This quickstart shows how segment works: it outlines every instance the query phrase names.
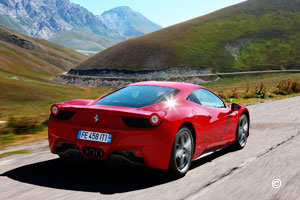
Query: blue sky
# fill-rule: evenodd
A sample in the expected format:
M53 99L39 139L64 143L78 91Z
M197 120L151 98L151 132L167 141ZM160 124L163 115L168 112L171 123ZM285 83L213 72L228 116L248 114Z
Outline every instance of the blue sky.
M243 0L69 0L72 2L80 5L86 8L94 14L99 15L105 11L115 7L122 6L129 6L134 10L139 12L154 22L164 27L188 20L214 11L238 3L243 2Z

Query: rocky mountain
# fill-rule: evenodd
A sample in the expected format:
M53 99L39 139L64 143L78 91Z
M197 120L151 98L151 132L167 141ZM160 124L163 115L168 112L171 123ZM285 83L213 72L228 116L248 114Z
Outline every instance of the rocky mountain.
M283 69L289 69L300 68L300 0L249 0L242 3L222 9L207 15L203 16L135 38L124 41L104 50L75 67L69 74L87 75L91 74L95 75L110 71L145 71L158 70L175 67L182 70L183 72L190 68L202 69L207 72L245 71L250 70Z
M91 32L105 36L113 36L105 26L102 21L86 9L78 5L72 3L68 0L2 0L0 6L0 14L8 16L22 26L25 30L28 35L35 37L39 37L47 39L56 35L56 34L66 30L70 30L76 27L80 27L87 32Z
M118 42L129 38L137 36L159 29L161 27L148 20L142 15L134 11L127 7L120 7L105 12L100 16L95 15L79 5L71 3L69 0L0 0L0 24L2 24L13 29L33 37L37 37L51 40L59 44L67 46L71 48L78 49L79 44L85 43L85 48L81 50L89 49L90 50L95 49L98 51ZM86 32L90 37L88 44L84 38L84 40L80 40L78 36L79 32L80 30L80 35L84 36ZM69 37L67 41L65 35ZM73 33L75 29L76 34Z
M124 39L126 39L141 35L157 30L161 29L162 27L154 23L139 13L126 6L121 6L123 7L117 7L103 13L99 18L110 30L112 30L117 33Z

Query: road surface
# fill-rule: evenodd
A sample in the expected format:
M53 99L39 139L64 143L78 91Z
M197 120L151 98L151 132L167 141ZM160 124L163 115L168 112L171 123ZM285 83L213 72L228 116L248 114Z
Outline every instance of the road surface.
M191 169L185 177L175 180L167 176L165 172L146 168L104 167L96 163L88 164L84 166L65 166L58 160L56 155L52 155L48 150L31 154L0 159L0 199L31 199L69 199L73 200L80 199L128 199L132 200L137 199L148 200L161 199L165 200L170 199L174 200L181 199L240 199L286 199L290 200L299 199L300 193L299 187L300 183L300 96L287 99L267 102L249 106L251 117L251 132L246 149L239 151L233 151L230 147L215 154L194 162Z

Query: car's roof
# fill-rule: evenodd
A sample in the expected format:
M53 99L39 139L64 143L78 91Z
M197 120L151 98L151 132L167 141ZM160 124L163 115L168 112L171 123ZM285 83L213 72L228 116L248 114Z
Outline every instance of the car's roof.
M154 86L167 87L179 90L187 90L185 89L193 90L201 88L205 88L203 87L198 85L187 83L181 82L177 82L159 81L147 81L143 82L140 82L131 84L128 86Z

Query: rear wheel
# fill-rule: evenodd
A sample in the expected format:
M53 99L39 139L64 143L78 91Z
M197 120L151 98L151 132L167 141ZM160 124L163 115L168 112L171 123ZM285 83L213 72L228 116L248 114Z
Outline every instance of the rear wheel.
M186 174L190 167L193 155L194 144L192 135L190 129L186 127L183 127L178 131L174 141L172 152L169 165L169 171L172 175L179 176L183 176Z
M245 146L246 145L249 131L249 124L248 117L244 114L243 113L239 120L237 129L236 134L236 140L234 144L237 149L243 149Z

